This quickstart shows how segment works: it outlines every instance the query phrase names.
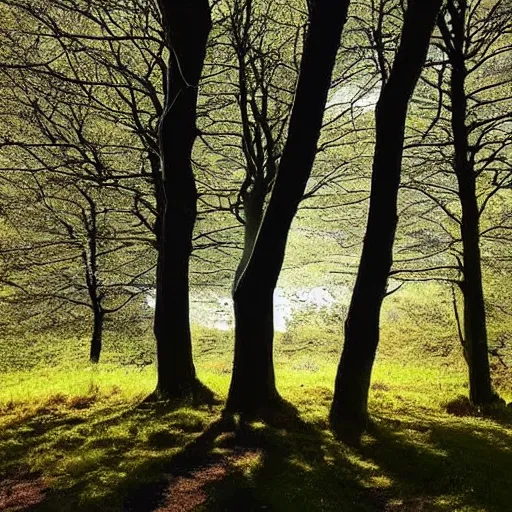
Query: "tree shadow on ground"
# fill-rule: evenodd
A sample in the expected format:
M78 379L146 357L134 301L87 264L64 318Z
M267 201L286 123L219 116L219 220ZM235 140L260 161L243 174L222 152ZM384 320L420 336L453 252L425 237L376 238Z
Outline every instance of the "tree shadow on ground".
M149 458L160 461L168 451L178 452L203 430L209 421L213 411L211 407L203 407L200 412L184 408L176 409L175 404L161 402L131 406L124 404L112 404L108 406L74 409L59 402L35 409L3 423L4 428L0 435L0 481L8 482L12 485L28 486L37 484L40 489L42 477L49 482L38 503L23 508L23 495L17 509L30 510L120 510L113 494L117 491L116 476L121 471L121 466L130 458L134 468L138 466L138 456L142 460ZM4 495L8 498L11 492L0 485L0 504Z
M90 439L81 445L70 444L63 448L62 439L57 439L49 449L59 447L87 459L89 452L100 451L91 467L86 464L72 475L64 475L60 484L48 490L43 501L23 509L36 512L76 510L93 511L123 510L135 512L149 511L224 510L314 510L324 494L332 496L325 498L327 504L332 501L350 504L349 510L381 510L379 497L368 493L358 480L359 472L355 466L338 455L325 457L325 444L330 435L319 428L303 421L293 407L287 406L264 422L250 422L222 416L204 429L186 432L175 427L183 418L179 419L180 411L167 411L160 406L145 406L117 412L103 419L99 411L88 419L98 425L109 425L110 430L117 427L116 421L167 424L166 430L160 430L160 436L147 436L146 443L152 444L148 454L138 451L132 440L126 438L120 445L112 434ZM41 438L32 440L32 449L50 436L56 436L63 423L56 420L53 425L48 424ZM102 490L102 476L121 471L126 472L123 479L105 480ZM123 465L129 450L137 452L128 472ZM340 510L329 506L321 510Z
M502 512L509 509L512 502L512 492L509 487L512 474L512 432L489 421L484 428L481 422L468 423L455 421L445 422L420 416L408 416L407 422L384 417L377 418L372 433L372 442L362 446L360 452L365 459L378 465L382 472L395 482L394 497L395 507L389 510L485 510L489 512Z
M482 510L500 512L509 508L512 498L509 482L512 475L512 432L494 423L475 419L453 419L444 415L423 415L417 409L394 417L377 415L374 428L357 450L339 444L328 430L326 421L304 421L293 406L287 405L263 421L245 421L239 418L222 417L220 407L193 409L170 409L163 403L131 405L120 405L88 410L47 412L26 417L24 422L11 422L7 433L0 434L1 448L0 457L10 459L12 463L0 465L0 476L11 478L24 472L24 478L36 480L49 475L48 487L37 503L28 503L17 510L44 511L129 511L133 512L240 511L423 511Z
M207 487L208 498L202 510L221 511L251 510L296 511L332 510L369 511L383 510L384 504L383 497L378 489L369 489L365 484L365 470L350 460L350 450L337 443L327 430L302 420L293 407L284 414L280 414L275 418L267 418L266 423L240 424L237 430L222 440L221 446L243 449L246 453L230 467L224 479L209 483Z
M284 403L276 412L263 421L246 421L242 418L224 417L215 422L198 437L161 467L164 476L160 481L132 488L125 501L124 510L135 512L151 510L165 511L190 510L234 511L279 510L341 510L340 505L347 510L382 510L383 504L378 492L371 493L361 484L362 471L347 459L328 450L326 444L334 442L330 434L313 425L302 420L294 406ZM139 469L146 474L153 471L146 467Z

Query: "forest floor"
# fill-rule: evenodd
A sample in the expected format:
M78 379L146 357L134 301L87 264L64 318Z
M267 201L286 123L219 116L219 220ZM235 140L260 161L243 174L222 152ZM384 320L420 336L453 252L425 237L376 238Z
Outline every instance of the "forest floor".
M146 403L142 400L152 391L156 379L153 366L118 365L110 360L95 367L73 363L34 366L31 370L2 369L0 392L0 511L154 511L162 512L217 511L371 511L476 511L505 512L512 508L512 417L505 409L499 419L482 418L459 398L467 394L467 378L461 366L442 358L402 361L379 355L371 387L370 408L375 427L364 437L360 448L349 448L337 442L330 433L327 422L338 349L323 351L311 343L296 345L288 343L277 350L277 381L281 394L292 406L273 422L224 425L220 420L222 404L210 407L173 409L162 403ZM199 378L223 400L229 384L230 356L228 347L210 340L200 342L196 353ZM500 390L509 402L512 398L511 387Z

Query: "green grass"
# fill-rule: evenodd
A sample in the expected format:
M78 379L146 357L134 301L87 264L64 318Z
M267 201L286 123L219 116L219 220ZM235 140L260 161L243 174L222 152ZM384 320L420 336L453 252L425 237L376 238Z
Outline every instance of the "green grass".
M270 510L277 511L507 511L512 504L512 430L504 417L501 422L474 416L456 417L445 412L444 404L467 392L467 377L457 360L422 357L405 362L381 352L373 376L369 407L376 427L364 437L361 448L353 449L336 442L329 430L327 418L339 348L304 339L295 342L279 338L276 349L277 382L282 395L293 406L268 423L223 425L219 420L222 406L170 409L161 404L145 404L142 399L152 391L155 383L154 367L114 364L115 356L106 354L106 363L94 368L74 360L48 367L36 363L28 372L11 368L3 373L0 391L0 510L67 511L179 510L232 511ZM223 400L228 387L231 358L229 338L216 332L202 333L195 347L199 378ZM510 389L502 388L501 393L511 400Z

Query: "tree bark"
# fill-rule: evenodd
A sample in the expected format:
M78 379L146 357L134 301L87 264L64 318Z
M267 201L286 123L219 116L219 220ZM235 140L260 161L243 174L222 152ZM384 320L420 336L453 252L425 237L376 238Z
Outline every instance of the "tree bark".
M233 294L235 315L235 351L232 378L226 407L228 411L252 414L263 414L276 403L279 397L275 385L273 361L273 294L284 258L287 236L312 169L333 69L341 35L346 19L349 0L318 0L313 8L310 27L304 48L287 138L269 203L264 215L249 261L235 285Z
M469 196L471 185L466 183L461 188L461 181L475 181L467 176L459 180L459 187L461 194L462 214L462 229L464 275L462 285L463 289L464 309L464 338L469 374L470 399L474 405L485 405L493 402L497 396L492 387L488 354L488 346L484 297L482 282L481 264L479 242L479 230L478 211L475 195ZM464 197L468 193L468 197Z
M162 221L165 204L165 196L163 184L163 179L161 167L161 161L160 156L149 149L149 159L151 167L151 172L154 190L155 204L155 212L156 212L153 230L155 237L155 247L158 251L161 245L162 231Z
M103 326L105 313L100 309L95 309L93 313L93 333L91 338L90 355L90 361L93 363L99 363L100 355L102 347L102 342Z
M192 149L197 134L196 117L198 90L211 24L208 0L190 0L183 2L176 0L161 0L160 4L169 45L172 50L169 58L165 109L160 123L159 138L165 200L160 231L161 235L157 269L157 286L154 327L157 347L157 359L158 373L157 394L166 398L185 398L195 393L198 384L193 361L189 314L189 264L197 207L197 194L191 160Z
M105 313L102 306L103 295L100 290L99 267L99 241L97 207L93 197L84 189L78 188L79 192L85 199L89 206L88 212L89 216L83 219L84 225L87 235L87 249L83 248L81 256L85 271L85 280L93 314L93 331L91 339L90 352L90 361L95 364L99 362L102 346L102 334L104 317Z
M458 188L462 212L461 235L463 250L463 279L462 288L464 304L464 348L469 371L470 400L476 405L485 405L495 400L496 396L492 388L489 365L485 307L482 280L479 225L479 212L476 188L476 173L473 162L469 157L470 151L468 129L466 125L467 113L467 99L465 89L465 82L467 74L465 59L465 23L467 7L465 0L460 0L456 6L454 0L449 0L447 11L450 21L450 30L443 19L439 21L451 66L450 86L451 98L451 121L454 140L454 168L458 183Z
M425 61L434 24L441 5L441 0L410 0L405 16L400 44L388 80L382 89L376 110L376 135L369 211L366 232L357 277L345 326L345 342L335 382L335 391L330 413L331 426L338 437L346 441L357 441L367 425L368 416L367 409L368 395L372 369L379 339L379 324L381 305L386 293L387 281L392 264L392 253L397 221L397 201L400 179L405 127L408 105Z
M253 190L247 194L243 201L244 215L245 224L244 225L244 242L242 256L235 273L234 284L234 289L236 289L236 285L246 266L250 258L257 236L263 215L264 206L267 189L260 187L256 190Z

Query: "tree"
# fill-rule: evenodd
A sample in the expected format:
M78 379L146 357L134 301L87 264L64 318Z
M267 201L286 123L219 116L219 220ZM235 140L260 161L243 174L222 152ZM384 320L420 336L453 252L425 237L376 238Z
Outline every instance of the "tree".
M210 9L207 0L195 0L184 3L173 0L161 0L160 4L166 38L171 49L167 66L165 106L160 123L159 139L163 180L164 202L157 270L157 285L154 330L157 344L158 360L158 373L157 394L167 398L182 398L195 394L198 388L192 353L189 312L189 265L194 227L197 213L197 192L191 159L193 145L197 135L196 118L198 87L201 76L211 24Z
M158 237L155 226L161 205L162 190L157 135L157 124L163 108L162 75L167 72L163 55L167 48L161 34L161 25L156 3L137 0L116 0L107 6L103 2L59 0L52 2L51 9L39 8L36 3L23 0L1 1L19 22L15 29L3 32L6 55L2 70L6 74L21 73L33 87L40 80L52 91L74 85L76 98L90 105L105 122L115 124L117 131L124 130L122 142L139 151L143 158L138 158L139 167L136 172L117 169L116 175L105 176L105 185L125 187L133 192L134 212L145 226ZM39 33L35 35L31 28L35 23L39 28Z
M424 64L436 18L441 6L441 0L424 1L414 0L409 3L404 20L400 44L387 81L381 91L376 111L376 134L369 213L359 268L345 325L345 342L336 377L334 397L330 413L331 425L337 436L348 441L356 441L366 426L368 417L367 408L368 394L372 370L379 338L379 322L381 305L385 295L387 282L392 263L392 252L397 220L397 198L400 180L403 146L408 105Z
M141 10L137 2L129 6L131 17L119 16L120 7L129 8L125 2L110 5L108 11L101 4L63 1L55 1L50 9L41 9L32 2L8 2L8 12L19 21L13 28L2 33L5 62L2 67L4 137L1 145L2 175L9 216L21 219L21 226L30 239L15 239L20 246L7 248L10 255L27 253L23 264L32 269L58 261L52 253L53 244L70 250L62 259L82 261L83 271L54 272L56 287L39 278L40 270L27 276L20 272L11 275L11 289L25 292L13 296L26 304L53 301L58 305L65 301L77 308L90 307L93 312L92 360L99 360L103 319L123 307L123 294L131 299L151 289L154 281L147 275L154 269L154 221L158 208L153 207L151 198L159 195L155 170L160 171L154 124L159 112L159 96L152 84L165 45L153 36L152 22L143 27L153 13L150 7ZM27 198L35 212L33 216L48 219L48 230L43 223L38 230L15 211L24 208ZM140 80L126 65L127 58L135 61L138 70L143 69ZM37 34L30 30L35 23L40 28ZM148 61L147 55L154 57L155 63ZM86 298L81 292L84 288L88 290ZM147 106L155 108L153 116Z
M40 98L39 91L24 74L11 74L6 82L14 95L4 94L4 105L15 101L18 106L13 124L27 122L21 130L14 126L0 147L0 157L10 165L0 175L0 192L7 221L16 229L8 244L0 249L6 257L10 276L1 280L10 288L10 302L16 301L48 313L46 306L61 313L69 307L90 310L92 318L90 360L98 363L101 350L104 319L119 311L151 286L146 277L152 269L147 253L152 241L145 238L145 233L131 224L133 217L130 207L131 197L122 190L103 186L103 178L113 172L113 154L117 164L122 164L121 154L126 154L128 149L118 144L114 134L106 139L92 104L78 102L75 87L62 83L58 89L51 90L52 80L38 80L37 85L48 84L47 98ZM12 116L8 105L6 118Z
M475 406L491 403L495 398L491 382L488 355L488 347L481 263L479 221L481 213L477 197L475 165L475 153L470 144L470 135L483 121L474 121L473 126L468 127L467 122L468 98L466 94L466 80L469 72L466 65L467 57L465 45L466 20L468 7L466 0L449 0L447 6L447 21L443 16L438 20L450 66L451 124L452 129L454 153L454 170L457 180L462 213L460 227L463 250L463 278L461 288L464 299L464 344L465 354L469 369L470 397ZM492 41L478 43L474 51L481 52ZM503 18L508 13L498 13L497 23L509 23ZM478 91L473 91L469 99L479 103ZM476 145L486 144L485 136L480 136ZM501 116L497 115L493 123L499 123ZM510 118L510 112L503 116ZM483 124L489 127L487 119ZM500 9L499 3L494 7ZM503 176L496 178L501 181Z
M294 104L291 114L287 138L277 172L271 196L257 235L249 261L235 284L233 293L235 316L235 352L232 378L226 407L229 412L239 411L250 414L263 413L274 405L278 399L273 368L273 294L284 258L288 233L299 203L303 195L314 162L324 111L341 34L346 20L349 1L317 0L312 10L310 25L304 46Z
M440 34L434 38L431 61L422 77L424 103L418 110L423 119L429 119L409 139L410 171L402 187L426 202L426 209L431 211L423 216L440 229L437 238L444 241L433 252L444 256L444 260L431 266L435 277L448 280L458 287L462 296L464 313L459 316L454 289L454 310L464 354L469 370L470 398L475 405L485 405L497 398L492 388L489 367L487 326L483 282L482 252L495 252L491 245L507 239L510 221L504 196L512 178L510 147L512 140L509 128L512 99L507 69L512 23L506 2L456 1L450 0L438 21ZM433 276L428 267L407 270L403 267L394 272L398 277L415 275Z

